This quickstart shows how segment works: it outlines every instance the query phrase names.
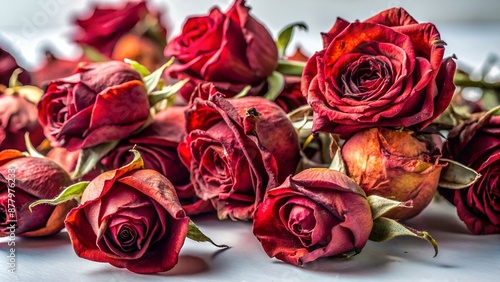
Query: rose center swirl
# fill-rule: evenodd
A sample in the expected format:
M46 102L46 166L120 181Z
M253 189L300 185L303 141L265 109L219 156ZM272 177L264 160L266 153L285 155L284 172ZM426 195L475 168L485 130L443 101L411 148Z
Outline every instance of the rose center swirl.
M370 100L378 96L377 94L387 90L390 86L391 78L391 69L387 62L372 56L362 56L347 66L347 67L340 77L340 83L344 98L345 97L361 101Z

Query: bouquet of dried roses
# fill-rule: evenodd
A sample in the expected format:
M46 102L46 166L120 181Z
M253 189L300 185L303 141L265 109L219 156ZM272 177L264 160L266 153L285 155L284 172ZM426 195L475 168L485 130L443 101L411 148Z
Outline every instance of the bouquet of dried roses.
M472 114L458 112L454 103L456 68L454 58L444 56L445 45L434 23L420 23L400 7L385 10L364 21L351 22L338 18L329 31L321 34L324 46L310 57L299 52L287 57L286 51L295 28L308 29L304 23L294 23L284 28L275 40L263 24L252 15L244 0L236 0L226 12L214 7L208 14L187 19L180 34L167 42L160 12L148 10L145 0L118 8L96 7L90 18L76 20L80 28L74 39L84 50L85 56L70 64L75 69L58 77L41 76L62 64L55 58L33 75L36 84L45 89L22 85L15 71L8 85L0 89L0 233L6 237L13 223L19 236L48 236L66 228L76 254L80 257L141 273L163 272L173 268L186 238L216 244L199 230L191 219L201 214L214 214L219 218L251 222L253 232L267 255L294 265L306 264L323 257L352 257L362 251L368 240L384 241L400 236L410 236L427 240L438 254L438 244L429 233L409 227L402 221L416 216L429 204L438 191L457 207L458 214L474 234L500 233L498 190L499 130L498 107Z

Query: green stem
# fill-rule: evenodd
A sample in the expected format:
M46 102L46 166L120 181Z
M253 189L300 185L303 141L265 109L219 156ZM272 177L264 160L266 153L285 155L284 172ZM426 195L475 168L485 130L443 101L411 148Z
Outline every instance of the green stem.
M455 85L463 87L476 87L484 89L489 89L497 91L500 91L500 82L492 83L487 82L483 80L478 81L469 79L469 78L461 76L455 76L454 81Z

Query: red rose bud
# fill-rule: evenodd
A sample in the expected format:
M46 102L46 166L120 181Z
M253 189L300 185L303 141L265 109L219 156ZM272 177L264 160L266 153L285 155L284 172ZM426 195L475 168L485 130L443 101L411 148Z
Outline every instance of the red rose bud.
M166 27L162 23L162 15L159 11L153 10L149 10L146 5L147 1L144 0L140 1L129 1L125 4L120 6L101 6L97 5L93 7L91 15L77 19L76 24L81 28L76 32L75 41L82 45L87 45L97 50L108 58L112 58L114 52L122 52L116 50L117 44L126 34L137 32L146 32L146 34L136 34L142 37L150 37L156 41L155 43L159 48L163 48L167 35ZM138 46L122 46L119 48L138 48ZM130 44L140 43L137 41L127 41ZM144 22L152 20L156 21L153 24ZM154 30L149 27L154 25ZM139 63L143 63L141 59ZM146 46L141 44L142 47Z
M8 52L1 47L0 48L0 85L9 86L9 82L12 75L15 70L19 67L14 57ZM29 73L24 71L19 74L18 79L22 84L30 84L31 79Z
M137 273L152 273L166 271L174 267L178 260L178 255L187 235L189 220L179 202L174 188L169 180L156 171L145 169L133 169L133 165L103 173L92 181L86 188L82 196L82 204L72 210L68 215L65 223L74 249L77 255L83 258L99 262L107 262L114 266L127 269Z
M342 155L346 166L347 174L358 183L368 196L375 195L402 202L412 201L412 208L403 207L395 209L383 216L395 219L407 219L417 215L430 203L436 191L442 167L438 162L441 155L439 149L435 147L429 142L421 141L413 136L412 132L402 131L394 131L382 128L373 128L359 132L346 141L342 148Z
M315 168L302 171L296 175L288 177L283 184L268 191L264 200L258 208L253 222L253 233L258 238L269 257L273 257L291 264L298 265L314 261L322 257L328 257L359 252L366 244L373 226L372 216L369 204L362 189L349 177L337 171L324 168Z
M206 100L196 98L186 113L187 136L184 141L179 144L179 154L182 160L189 168L191 175L191 181L198 196L204 200L211 200L221 219L228 216L232 219L247 220L252 218L256 207L262 200L265 190L275 186L286 177L294 172L300 158L298 138L295 130L283 111L276 104L260 97L247 97L236 99L224 99L219 93Z
M0 236L9 236L11 226L15 226L15 232L16 236L27 236L27 237L52 235L60 231L64 226L64 218L69 211L76 203L72 201L61 204L57 206L47 205L37 205L31 213L28 206L34 202L41 199L53 198L58 195L63 189L72 184L70 177L65 171L54 162L45 158L27 157L20 152L15 150L5 150L0 153Z
M188 215L192 215L214 210L210 202L200 200L195 194L193 186L190 181L190 175L188 169L182 163L179 158L177 150L178 145L184 138L186 134L184 111L187 107L169 107L154 116L154 120L152 124L138 134L124 140L117 145L101 162L109 169L115 169L130 163L134 155L130 153L130 149L134 148L141 153L144 163L145 168L156 170L169 179L175 187L177 194L182 205Z
M345 139L361 129L376 127L409 127L418 130L428 125L446 109L452 98L455 88L453 78L456 65L452 58L443 59L445 43L441 39L436 27L430 23L419 24L405 10L393 8L382 12L365 21L349 23L339 18L328 34L323 34L324 49L313 55L306 64L302 78L302 91L315 112L313 128L313 132L322 131L337 133Z
M480 179L469 187L464 189L456 190L440 189L440 193L444 195L448 200L456 206L459 217L466 225L470 231L476 234L491 234L500 233L500 142L500 116L489 113L474 114L469 120L453 129L448 136L447 146L448 150L445 150L445 156L453 159L475 170L482 175Z
M115 61L87 64L78 68L75 74L68 77L53 81L48 86L38 105L38 117L46 136L51 142L52 146L64 147L71 151L92 146L127 137L143 126L149 117L149 103L146 90L139 74L126 63Z
M35 104L12 89L7 89L0 85L0 150L11 149L15 149L21 151L26 151L25 138L25 133L28 132L31 141L34 146L38 146L45 138L43 132L43 130L38 121L37 114L37 108Z
M246 7L244 0L236 0L227 12L223 13L217 8L213 8L208 15L188 18L183 27L181 35L171 40L165 49L165 57L174 57L178 60L167 69L167 75L181 80L187 78L191 81L181 90L181 94L188 102L196 84L204 82L213 82L228 98L237 94L248 85L252 86L249 95L265 94L267 86L267 78L275 69L278 63L278 52L274 40L265 27L249 14L250 8Z

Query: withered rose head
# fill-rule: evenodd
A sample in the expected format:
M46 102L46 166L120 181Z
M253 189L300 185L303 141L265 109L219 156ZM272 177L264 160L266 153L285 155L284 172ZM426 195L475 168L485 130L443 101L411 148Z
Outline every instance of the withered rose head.
M249 14L250 8L246 7L244 0L236 0L226 13L222 13L218 8L213 8L208 16L189 17L183 27L181 35L171 40L165 49L165 57L176 57L176 63L167 69L167 74L175 78L182 79L189 78L189 82L181 91L182 96L188 101L195 86L199 83L208 81L216 84L218 88L225 93L228 98L238 94L247 84L252 86L251 94L256 95L265 93L267 86L267 78L276 68L278 61L278 52L273 39L265 27Z
M162 24L161 13L155 10L149 10L147 6L147 1L142 0L140 1L128 1L123 5L111 5L103 6L97 5L93 7L91 15L76 19L76 24L80 27L75 35L75 41L80 44L90 46L109 58L112 58L113 53L117 44L125 35L132 34L139 32L144 32L144 28L149 25L152 25L157 29L153 30L155 39L162 43L166 40L167 34L166 27ZM149 23L143 24L143 26L139 26L144 20L156 20L155 24Z
M9 81L14 71L18 68L20 68L15 59L12 55L1 47L0 48L0 85L9 86ZM31 83L31 79L29 73L24 71L19 74L18 79L21 83L26 85Z
M469 120L453 129L449 134L445 152L445 156L453 159L475 170L482 175L480 179L469 187L464 189L457 190L439 189L441 193L452 203L457 207L457 212L460 218L464 222L471 232L478 234L496 234L500 233L500 116L496 115L486 115L483 113L476 113Z
M184 141L179 144L179 154L182 160L189 168L191 175L191 182L194 186L197 195L204 200L211 200L218 213L220 218L227 218L245 220L252 218L256 207L262 200L265 190L276 185L280 181L284 180L288 175L294 172L300 157L299 152L298 138L294 128L284 112L275 104L261 97L248 97L237 99L224 99L219 93L204 100L199 98L195 99L186 113L187 136Z
M65 223L74 249L77 255L83 258L99 262L107 262L114 266L124 268L137 273L152 273L166 271L172 268L178 261L178 255L187 235L189 220L177 199L174 187L169 180L155 170L122 168L103 173L92 181L86 188L82 197L82 204L72 210L68 215Z
M370 207L363 191L353 180L340 172L324 168L315 168L303 171L293 176L288 177L283 184L268 191L264 200L258 208L254 218L253 233L259 240L268 256L276 258L291 264L300 265L310 262L322 257L337 256L351 252L359 252L365 245L372 229L373 223Z
M313 130L337 133L345 138L362 129L376 127L409 127L418 131L428 125L444 111L450 102L454 92L453 78L456 64L451 58L443 59L445 43L441 39L436 27L430 23L418 23L405 10L393 8L382 12L365 21L349 23L339 18L328 34L323 34L324 49L313 55L308 61L302 77L302 91L315 112Z
M70 177L64 170L54 162L46 158L27 157L20 152L15 150L5 150L0 152L0 236L9 236L9 227L15 224L15 232L16 236L24 236L31 237L52 235L64 228L64 218L71 208L77 204L73 201L64 203L57 206L47 205L39 205L34 207L31 213L28 206L39 199L51 199L57 196L63 189L72 184Z
M186 134L185 123L185 113L186 107L182 107L172 106L156 114L151 125L150 125L139 133L121 141L101 162L109 169L115 169L123 166L133 160L133 154L130 153L130 149L134 148L141 153L144 163L145 168L156 170L169 179L175 187L181 204L188 215L192 215L214 210L211 203L199 199L195 194L193 186L190 181L190 175L188 169L180 160L177 149L178 145L184 138Z
M402 202L412 201L412 208L403 207L394 209L383 216L395 219L408 219L418 214L430 203L437 189L441 170L443 166L439 161L441 154L440 143L425 139L420 140L415 137L412 132L391 130L382 128L373 128L358 132L345 142L342 148L342 155L346 165L347 174L358 183L368 196L375 195Z
M146 90L139 74L126 63L115 61L100 63L90 63L79 67L74 74L68 77L53 81L48 86L38 105L38 117L46 136L50 140L52 145L58 147L64 147L71 151L96 145L129 136L141 127L149 119L149 103Z
M43 130L38 121L37 112L37 108L35 104L17 93L12 92L10 93L5 92L13 89L7 89L0 85L0 150L11 149L26 151L25 139L25 133L28 132L31 142L34 146L37 146L45 139Z

